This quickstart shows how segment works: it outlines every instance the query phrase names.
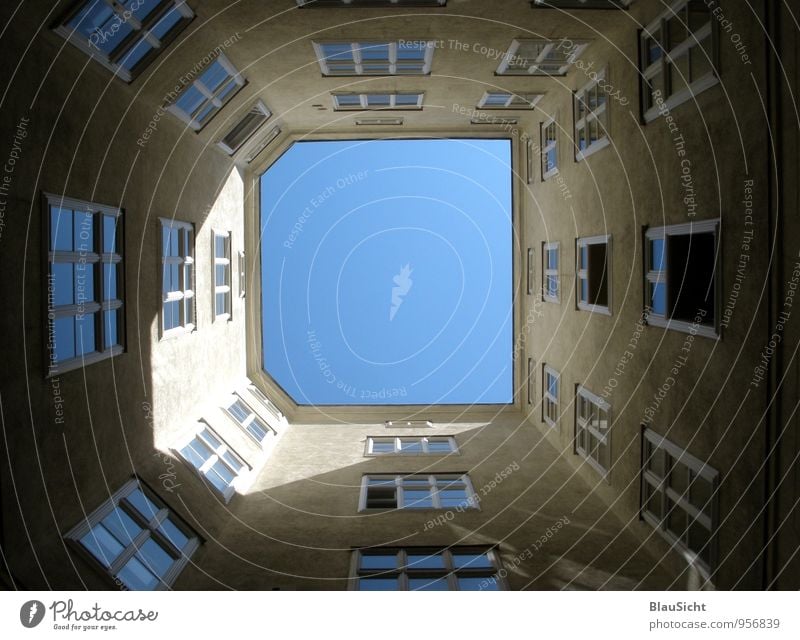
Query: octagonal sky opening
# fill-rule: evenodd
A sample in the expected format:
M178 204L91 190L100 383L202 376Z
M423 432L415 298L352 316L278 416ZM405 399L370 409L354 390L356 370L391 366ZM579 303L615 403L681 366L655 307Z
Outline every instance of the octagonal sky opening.
M511 140L461 138L321 141L296 142L260 177L262 367L298 405L462 405L509 404L513 403L513 233Z

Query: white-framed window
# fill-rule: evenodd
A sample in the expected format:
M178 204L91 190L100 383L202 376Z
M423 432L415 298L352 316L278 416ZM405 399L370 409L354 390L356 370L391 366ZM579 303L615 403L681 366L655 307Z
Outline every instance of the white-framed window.
M192 332L195 327L194 271L194 225L190 223L161 218L162 288L161 325L161 337L165 338Z
M579 384L576 391L575 416L575 452L584 458L593 467L605 477L609 473L611 466L611 445L610 430L611 424L610 413L611 407L606 401L592 393Z
M565 76L571 66L589 44L589 40L581 40L564 38L560 40L532 39L514 39L505 54L496 71L498 75Z
M551 426L556 426L558 421L559 413L560 374L553 368L545 364L543 365L542 418L545 423Z
M446 548L424 547L378 547L354 550L352 562L350 589L361 591L495 591L507 589L501 574L502 565L497 551L490 547L452 546Z
M353 93L341 92L332 94L333 103L335 111L392 110L422 110L424 93L420 92L390 92Z
M209 122L238 91L246 82L244 78L236 69L225 55L220 53L178 96L172 103L167 106L168 110L194 130L199 131Z
M168 588L175 580L201 542L192 528L137 478L133 478L68 533L64 536L74 548L117 584L129 590L159 590Z
M535 359L529 357L527 360L527 405L533 405L534 401L535 370Z
M444 455L459 452L454 436L402 436L398 437L368 436L366 443L365 455L369 456L388 455Z
M228 502L250 472L249 466L205 422L199 422L191 435L178 444L173 450L189 465L215 490Z
M245 153L245 162L249 164L253 162L272 142L276 140L281 133L281 129L279 125L275 125L268 132L252 145L248 147Z
M266 445L269 438L276 435L275 430L270 427L250 406L239 394L234 394L229 398L224 408L226 412L257 444L263 448Z
M371 509L442 509L461 508L478 509L478 501L467 474L453 474L441 473L432 474L363 475L359 507L359 511Z
M557 124L555 116L540 124L541 156L541 176L543 181L559 173L558 161L557 128Z
M239 298L246 298L246 257L244 251L238 251L238 259L237 264L238 276Z
M268 121L272 114L262 100L257 100L246 114L222 137L218 144L227 154L232 156L236 154L251 137Z
M611 315L611 235L579 238L576 243L577 254L576 277L576 285L577 307L582 310L607 314Z
M647 229L645 233L645 281L647 324L700 334L709 337L718 337L718 308L720 267L719 220L715 219Z
M62 373L120 354L124 351L124 309L123 212L118 208L50 194L44 194L44 243L46 247L46 278L45 351L47 376Z
M272 401L254 384L251 384L247 386L249 392L253 394L261 403L268 412L279 422L284 419L284 415Z
M426 75L430 73L435 41L407 39L392 41L383 40L367 41L325 41L312 43L323 75L328 76L379 75Z
M536 104L541 100L544 94L528 93L516 93L492 90L494 91L486 91L478 103L477 108L485 110L496 109L507 109L511 110L528 109L533 109Z
M448 0L296 0L298 7L312 7L316 8L333 7L339 8L346 7L385 7L389 8L402 7L424 7L445 6Z
M601 89L598 83L606 78L608 73L607 68L597 72L596 76L574 93L574 136L576 161L580 161L610 144L608 133L609 129L609 107L606 93Z
M72 6L55 31L85 53L97 60L123 80L129 82L142 72L191 21L194 17L192 10L183 0L81 0Z
M666 109L672 109L718 83L718 22L712 15L711 6L705 2L694 0L685 0L675 3L644 28L641 33L639 69L642 89L642 109L645 122L649 122L657 118L661 109L659 102L663 102Z
M556 242L542 243L542 298L544 302L556 303L560 303L560 276L559 272L560 252L560 244Z
M527 250L527 267L526 288L526 292L528 295L532 295L534 291L535 269L535 262L534 249L529 247Z
M650 429L644 429L642 434L641 513L643 519L654 527L667 540L692 556L708 572L712 571L716 562L716 532L718 527L719 499L718 492L719 472Z
M231 305L232 301L231 282L232 278L231 271L231 232L214 230L212 234L213 246L214 302L214 316L216 320L230 320L232 313Z

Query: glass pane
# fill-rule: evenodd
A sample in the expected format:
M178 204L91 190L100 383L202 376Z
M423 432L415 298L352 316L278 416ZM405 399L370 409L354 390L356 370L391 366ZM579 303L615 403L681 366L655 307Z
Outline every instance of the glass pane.
M492 568L493 566L488 554L484 553L480 554L453 553L453 561L456 569L467 567L475 569L476 568Z
M378 440L380 439L373 439L372 444L372 453L390 453L394 452L394 439Z
M75 323L76 356L84 355L95 351L97 347L95 333L95 320L96 314L93 313L76 316Z
M403 506L406 508L416 509L433 507L433 498L430 490L404 489L404 502Z
M398 94L395 98L395 104L399 106L417 106L419 98L418 94Z
M122 0L121 4L135 16L137 20L142 21L160 4L161 0Z
M222 458L232 470L233 472L238 474L240 472L244 469L244 464L230 452L226 450L226 452L222 454Z
M689 479L688 478L688 468L674 459L670 455L671 468L669 478L669 486L680 495L682 495L687 491Z
M321 45L322 54L327 61L347 61L352 60L352 53L350 43L329 43Z
M195 438L192 442L181 450L182 455L194 466L199 469L214 453L202 442Z
M389 60L389 45L386 43L361 43L359 46L360 52L363 60ZM402 57L399 53L398 53L398 57ZM411 54L413 58L413 52Z
M179 97L174 104L189 115L193 115L206 100L205 96L193 85L187 88Z
M664 239L654 239L649 241L650 255L650 262L649 269L655 271L663 271L665 266L664 261L664 249L665 243Z
M217 94L217 98L223 102L231 96L234 95L233 94L239 86L235 81L231 79Z
M103 252L108 253L113 253L117 251L116 246L116 227L117 219L115 216L103 215Z
M690 488L690 503L705 513L710 516L711 514L711 500L713 489L712 483L699 476L695 476L692 481Z
M711 39L709 35L699 46L693 47L690 52L691 74L691 81L693 82L711 72L713 69L711 53Z
M701 550L709 543L710 537L709 531L696 521L692 520L688 530L688 539L687 544L690 549L701 555Z
M72 251L73 229L73 214L71 209L61 209L51 205L50 212L50 246L52 250L63 251Z
M117 265L115 264L103 263L102 268L102 300L117 300Z
M420 61L424 60L426 49L425 43L399 42L397 49L397 56L398 60L405 60L403 61L416 60Z
M104 333L104 343L103 348L107 349L115 345L120 344L118 334L118 311L103 311Z
M369 94L368 97L368 105L375 107L385 107L390 106L391 102L391 97L387 94Z
M446 439L436 440L438 439L428 439L428 451L431 453L448 453L452 451L452 447L450 441Z
M666 524L667 530L680 540L685 540L684 535L688 526L687 515L684 511L677 506L672 501L668 500L666 502L667 507Z
M400 439L400 451L404 453L422 453L423 449L422 444L420 439Z
M99 561L106 567L110 566L117 557L123 552L125 547L102 525L98 524L93 527L89 532L80 539L81 544Z
M165 302L163 306L163 322L165 331L181 326L180 311L180 306L179 301L172 301L170 302Z
M68 317L58 318L54 321L55 343L56 348L52 358L57 362L61 362L75 357L75 319L73 315Z
M176 547L181 550L185 547L189 540L189 538L167 517L162 523L157 530Z
M228 410L232 415L240 424L244 423L250 414L250 412L244 405L241 400L236 400L229 406Z
M219 449L222 445L221 441L207 428L203 428L199 433L199 435L208 445L214 449Z
M94 289L94 266L90 263L80 262L75 265L75 300L76 304L81 305L95 300Z
M646 451L646 458L645 463L648 469L660 478L664 478L666 469L665 452L661 449L655 449L652 444L648 443Z
M548 269L558 269L558 251L555 249L548 249L547 252L547 259Z
M54 289L53 304L56 306L74 304L74 265L71 263L51 263L51 272L53 276L53 285Z
M159 585L159 581L157 577L150 572L138 558L134 556L127 562L119 572L117 576L130 590L153 590Z
M222 292L215 295L215 314L218 316L228 313L227 296L228 295L226 292Z
M76 211L74 223L74 250L83 254L94 251L94 231L93 227L94 215L90 213Z
M66 25L87 39L91 47L95 48L107 55L111 53L123 39L133 31L132 26L114 11L107 3L100 0L88 0L81 9Z
M141 490L137 488L126 497L126 500L148 521L152 520L158 513L160 509L157 505L144 494Z
M393 569L397 568L397 554L395 553L376 554L370 553L361 554L360 569Z
M336 98L339 106L360 106L361 103L359 95L338 95Z
M448 490L439 490L439 496L442 508L448 508L460 506L469 506L469 502L466 490L464 489L448 489Z
M218 461L213 464L206 474L207 478L212 485L221 492L225 492L229 488L235 477L225 465Z
M266 439L270 432L267 428L258 418L254 418L250 423L247 428L247 429L259 443Z
M166 263L163 268L163 289L164 293L174 292L180 290L179 277L179 266L176 262L172 264Z
M447 577L440 577L438 578L409 578L409 590L414 591L448 591L448 584Z
M134 69L137 64L152 50L152 47L148 41L142 38L126 53L122 57L119 61L120 66L130 71Z
M661 506L661 493L657 491L649 482L645 481L643 488L643 510L648 513L649 513L660 521L662 519Z
M397 508L396 490L394 486L370 486L367 491L366 508Z
M667 299L666 284L662 282L656 283L649 283L650 293L650 303L653 313L663 316L667 316Z
M230 76L219 60L215 60L200 76L200 80L203 84L210 92L215 93Z
M166 13L156 24L150 31L154 36L160 40L163 40L173 27L181 21L183 15L175 8Z
M219 265L219 264L215 266L215 286L225 286L229 284L228 275L229 271L228 269L228 265Z
M154 539L148 538L141 546L137 555L142 562L148 567L148 569L158 576L163 578L172 565L174 560Z
M687 53L673 60L670 66L671 95L685 88L689 82L689 57Z
M497 579L493 576L489 577L458 577L458 585L460 591L499 591L499 586Z
M395 591L399 590L399 583L397 578L361 578L359 581L359 591Z
M126 546L132 543L134 538L143 530L123 509L117 507L108 515L102 521L103 526L114 535L120 542Z
M408 554L407 567L412 570L417 569L445 569L444 557L443 557L442 553L433 553L431 554Z
M667 31L669 35L669 40L670 50L674 50L675 46L686 40L687 36L686 26L684 22L685 16L683 15L683 11L679 11L678 14L669 19L667 23Z

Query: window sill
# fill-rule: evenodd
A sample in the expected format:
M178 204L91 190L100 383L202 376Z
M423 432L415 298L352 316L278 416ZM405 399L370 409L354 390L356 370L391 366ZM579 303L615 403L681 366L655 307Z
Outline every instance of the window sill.
M94 364L104 360L118 356L124 353L124 348L118 344L105 351L101 352L91 352L80 357L70 359L54 364L48 361L45 378L48 379L70 371L83 368L85 366Z
M193 324L188 324L188 325L176 327L162 332L159 341L166 341L176 339L192 333L196 330L196 326Z
M718 75L712 71L696 81L692 85L677 92L662 102L660 106L651 107L643 116L646 125L656 120L663 115L667 115L669 112L682 104L695 98L703 92L717 85L720 81Z
M720 332L714 327L706 325L700 325L685 321L665 318L660 316L648 315L646 318L646 325L709 338L719 340L721 336Z
M610 308L605 306L591 305L586 304L582 303L578 303L578 309L584 311L608 316L612 315Z

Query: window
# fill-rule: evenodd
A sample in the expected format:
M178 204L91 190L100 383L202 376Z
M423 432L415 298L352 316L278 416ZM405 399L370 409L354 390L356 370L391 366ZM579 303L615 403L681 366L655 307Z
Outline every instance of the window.
M243 299L246 295L246 269L245 252L239 250L238 255L238 273L239 297Z
M213 249L214 293L214 314L216 319L223 320L231 320L231 259L230 232L213 231Z
M228 132L218 143L223 150L230 155L236 154L241 148L258 130L272 115L270 111L261 100L257 100L248 112Z
M118 584L129 590L158 590L168 588L175 580L199 545L198 536L183 520L169 509L155 494L134 478L66 535L66 539L94 564Z
M661 109L659 103L663 100L666 108L671 109L720 82L717 73L718 39L717 20L713 19L709 3L699 0L685 0L665 11L641 32L640 55L639 67L642 86L643 116L646 122L657 118Z
M296 0L299 7L389 7L393 8L406 6L413 7L440 6L445 6L448 0Z
M484 93L477 106L478 109L532 109L539 101L543 96L543 94L526 93L520 94L498 91L489 91Z
M45 193L45 241L47 245L47 288L46 351L48 375L64 372L120 354L124 349L124 310L123 215L120 209Z
M558 41L554 40L532 39L514 39L496 71L497 75L533 75L562 76L566 75L570 67L588 45L589 40L574 40L565 38Z
M377 75L428 75L430 71L435 41L409 40L392 41L372 41L358 42L346 41L314 43L315 52L324 76Z
M260 446L265 447L269 437L276 435L276 432L262 420L244 400L237 394L230 398L225 408L229 416L247 432Z
M577 240L577 305L579 309L588 311L604 313L610 315L611 247L611 236L598 236L587 238L582 238Z
M529 296L533 293L534 285L534 280L535 276L534 271L534 250L531 248L527 248L527 271L526 292Z
M189 223L161 218L162 269L162 290L161 331L164 338L194 331L195 326L194 273L194 226Z
M478 508L478 502L468 476L464 474L411 474L409 475L365 475L362 480L362 486L359 510L372 509L427 509Z
M458 452L455 438L451 436L431 437L405 436L403 437L367 437L366 455L443 455Z
M125 81L130 83L187 25L195 17L190 7L182 0L82 0L73 7L55 31L89 56L93 57Z
M542 248L543 263L542 276L543 281L542 288L542 298L545 302L560 303L560 287L559 264L559 259L560 245L556 241L555 243L543 243Z
M576 392L575 451L605 477L610 469L611 454L610 443L610 405L602 399L579 385Z
M532 140L528 139L525 146L526 148L526 180L527 184L532 184L534 181L534 167L535 163L534 156L536 155L537 151Z
M248 385L248 389L262 404L274 418L280 422L284 419L284 416L276 406L257 386L251 384Z
M276 125L264 136L249 149L247 151L245 157L245 161L249 164L280 135L281 131L280 127Z
M418 590L447 591L497 591L505 588L500 572L501 564L497 551L488 547L476 547L454 546L445 549L416 547L395 548L379 547L354 551L351 589L363 591L414 591Z
M718 526L718 472L711 467L649 429L644 429L642 440L642 473L641 512L643 519L657 529L659 533L672 543L695 556L701 566L710 571L715 564L716 546L715 534Z
M555 118L553 117L540 125L541 149L541 173L543 181L559 173L558 165L557 124Z
M340 93L332 94L335 111L384 110L421 110L424 94L420 92L377 92L375 93Z
M195 131L201 130L213 117L237 92L245 83L244 79L230 62L226 56L220 53L210 65L190 84L181 93L167 109Z
M684 331L691 331L710 337L718 336L717 317L719 243L718 238L719 220L710 220L648 229L645 233L645 284L647 320L648 324Z
M243 478L247 476L249 468L241 458L225 444L219 436L206 424L201 422L192 436L177 448L177 454L197 471L200 476L224 498L226 502L230 500Z
M527 358L527 401L528 405L533 405L534 401L535 368L535 363L533 358Z
M559 402L560 374L551 367L544 365L543 367L542 418L545 423L551 426L556 426L559 415Z
M576 92L574 98L574 108L575 128L574 137L576 152L576 160L580 161L610 144L608 133L608 118L609 112L606 93L598 86L599 81L605 80L607 73L606 69L597 73L597 78L592 80Z

